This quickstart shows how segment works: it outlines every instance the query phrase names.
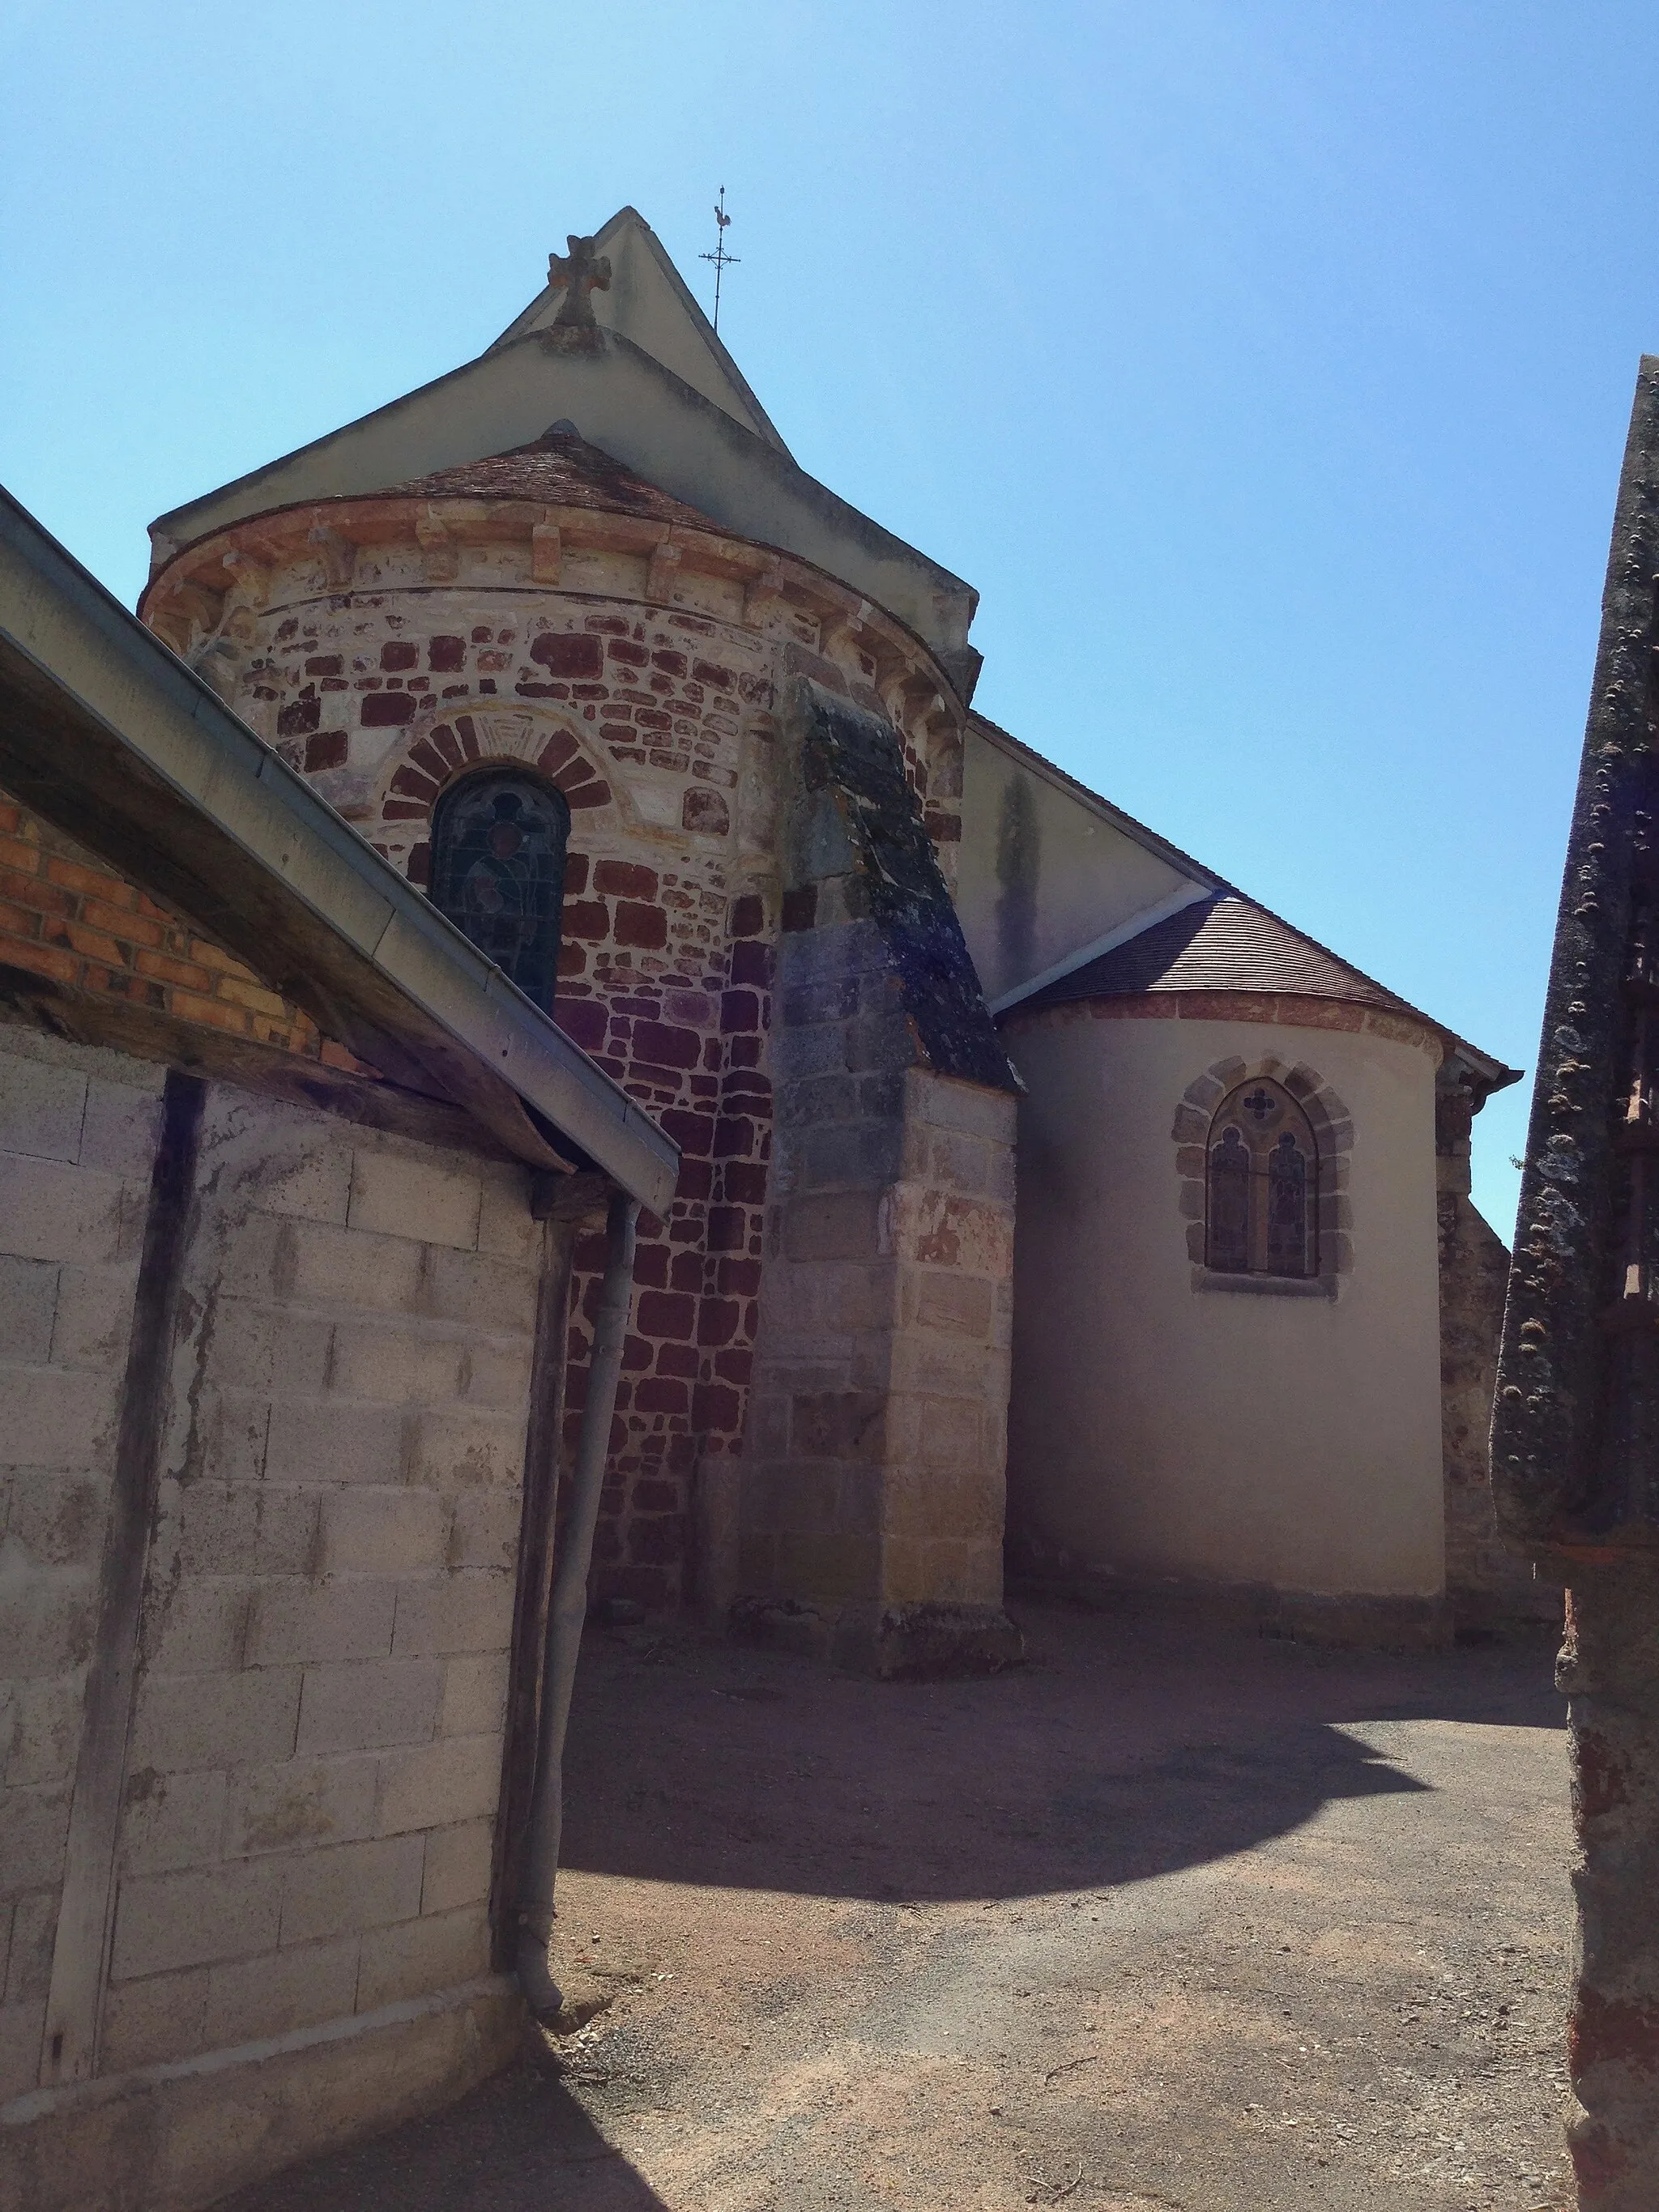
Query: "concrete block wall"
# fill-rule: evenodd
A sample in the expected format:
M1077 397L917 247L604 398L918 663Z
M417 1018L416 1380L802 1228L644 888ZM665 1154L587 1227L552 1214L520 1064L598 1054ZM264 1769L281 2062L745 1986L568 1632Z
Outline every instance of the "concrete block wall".
M0 2102L36 2085L88 1665L92 1643L122 1382L160 1111L161 1070L7 1026L0 1029Z
M488 1970L492 1826L501 1786L507 1668L540 1243L522 1172L215 1085L208 1094L128 1756L100 2071L107 2074L265 2038L465 1982Z

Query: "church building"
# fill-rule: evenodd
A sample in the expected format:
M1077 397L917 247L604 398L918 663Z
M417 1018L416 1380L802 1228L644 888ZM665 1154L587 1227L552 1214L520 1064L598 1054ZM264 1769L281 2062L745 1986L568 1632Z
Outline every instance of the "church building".
M1417 1643L1526 1595L1492 1529L1486 1443L1506 1254L1468 1199L1471 1116L1516 1076L975 712L974 589L803 471L643 220L628 209L551 260L548 286L477 360L157 520L139 628L15 507L0 518L0 1282L5 1571L20 1601L1 1652L12 1969L0 2027L0 2160L28 2205L114 2203L140 2167L179 2204L466 2085L509 2047L514 1916L560 1473L571 1468L599 1328L607 1202L641 1209L590 1587L873 1674L990 1671L1020 1656L1007 1588L1109 1601L1151 1590L1309 1635Z
M1231 1584L1313 1615L1356 1604L1433 1629L1446 1586L1439 1276L1446 1243L1498 1249L1462 1198L1460 1121L1512 1073L1345 964L975 714L974 590L801 471L647 225L630 210L554 261L544 293L473 363L160 520L142 614L313 787L485 949L683 1147L679 1188L646 1238L599 1559L605 1590L659 1607L684 1600L885 1669L948 1642L1000 1652L1005 1521L1016 1571L1042 1583ZM1452 1185L1452 1237L1437 1223L1437 1182Z

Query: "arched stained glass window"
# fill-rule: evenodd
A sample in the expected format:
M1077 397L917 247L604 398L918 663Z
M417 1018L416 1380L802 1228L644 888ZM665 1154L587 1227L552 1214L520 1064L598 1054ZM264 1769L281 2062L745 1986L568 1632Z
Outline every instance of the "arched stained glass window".
M1212 1118L1207 1146L1206 1248L1207 1266L1218 1272L1291 1278L1310 1278L1317 1273L1317 1150L1308 1116L1296 1100L1276 1082L1260 1078L1240 1085L1222 1102Z
M536 1005L550 1012L555 991L569 811L564 795L550 784L520 772L487 772L465 778L441 796L434 815L430 882L432 900Z

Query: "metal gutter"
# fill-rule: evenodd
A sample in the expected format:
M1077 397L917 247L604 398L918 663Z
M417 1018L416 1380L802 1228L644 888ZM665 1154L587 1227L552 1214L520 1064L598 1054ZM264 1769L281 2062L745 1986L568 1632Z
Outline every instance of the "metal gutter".
M0 781L44 817L178 909L393 1083L459 1104L526 1163L542 1168L597 1167L653 1213L665 1209L678 1179L679 1150L634 1102L93 577L8 494L0 489Z

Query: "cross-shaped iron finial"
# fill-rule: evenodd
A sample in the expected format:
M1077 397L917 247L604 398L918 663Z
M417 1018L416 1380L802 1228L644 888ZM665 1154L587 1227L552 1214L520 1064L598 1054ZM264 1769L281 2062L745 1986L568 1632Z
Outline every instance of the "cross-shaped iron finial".
M563 288L565 297L554 319L554 327L595 327L597 321L590 295L595 289L609 289L611 283L611 265L609 257L596 254L594 238L568 234L568 255L549 255L549 285L553 288Z
M717 226L717 240L715 252L700 254L699 258L714 264L716 272L713 327L717 335L720 303L721 282L725 266L738 265L740 258L726 252L724 242L725 232L732 221L724 209L724 186L722 183L714 211Z

